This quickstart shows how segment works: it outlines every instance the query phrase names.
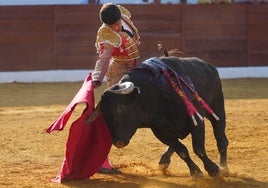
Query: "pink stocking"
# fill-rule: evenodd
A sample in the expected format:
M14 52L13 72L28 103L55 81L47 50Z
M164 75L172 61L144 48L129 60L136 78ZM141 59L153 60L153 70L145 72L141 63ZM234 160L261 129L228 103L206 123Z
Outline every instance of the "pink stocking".
M114 167L111 165L109 160L108 157L107 157L102 165L102 168L111 169Z

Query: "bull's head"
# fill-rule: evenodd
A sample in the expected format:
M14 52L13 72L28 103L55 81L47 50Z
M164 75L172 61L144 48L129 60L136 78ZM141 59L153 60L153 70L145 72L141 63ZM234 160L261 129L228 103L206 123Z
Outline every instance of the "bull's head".
M108 89L107 88L106 92L110 92L118 94L128 94L132 92L134 88L134 84L131 82L125 82L123 83L118 85L114 85ZM93 113L86 119L86 123L90 123L94 121L99 115L101 111L100 107L100 103L98 103ZM139 88L137 88L139 92L140 94ZM119 89L114 89L114 88L118 88Z
M112 138L113 143L117 148L121 148L126 146L129 142L132 136L133 136L141 122L141 109L136 100L139 93L140 93L139 88L135 87L132 82L122 82L124 83L114 85L106 90L103 95L99 104L94 112L91 116L91 122L101 112L102 112L105 120L110 130Z

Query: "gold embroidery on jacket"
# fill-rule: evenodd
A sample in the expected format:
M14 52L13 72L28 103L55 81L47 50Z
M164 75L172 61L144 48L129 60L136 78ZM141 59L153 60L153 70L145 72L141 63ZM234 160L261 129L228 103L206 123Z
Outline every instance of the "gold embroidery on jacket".
M99 30L97 36L96 44L97 52L99 53L101 44L109 44L116 48L120 48L121 54L113 54L113 58L117 60L131 60L139 58L140 56L139 54L137 45L134 39L129 36L128 34L123 32L124 37L126 38L125 47L123 50L122 45L122 39L120 35L116 32L107 26L103 25ZM128 53L123 53L125 51Z
M102 25L99 29L97 35L96 44L95 42L95 46L97 49L98 54L100 50L100 45L104 43L106 43L110 44L115 47L120 47L122 45L122 41L120 35L112 29L104 24L102 24Z

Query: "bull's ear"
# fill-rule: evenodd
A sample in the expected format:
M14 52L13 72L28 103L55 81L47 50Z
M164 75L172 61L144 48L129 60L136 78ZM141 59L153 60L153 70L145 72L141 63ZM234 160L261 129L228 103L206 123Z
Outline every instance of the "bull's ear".
M135 87L132 93L130 94L132 103L135 104L139 104L140 98L141 100L141 95L140 94L141 92L139 87Z
M139 95L141 93L140 88L135 86L134 88L134 92L135 90Z

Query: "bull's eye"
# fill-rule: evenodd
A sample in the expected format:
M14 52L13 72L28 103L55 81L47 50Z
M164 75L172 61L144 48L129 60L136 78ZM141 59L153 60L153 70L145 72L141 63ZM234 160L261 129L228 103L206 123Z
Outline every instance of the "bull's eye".
M124 113L126 108L125 105L118 105L117 108L117 113L119 114L123 114Z

